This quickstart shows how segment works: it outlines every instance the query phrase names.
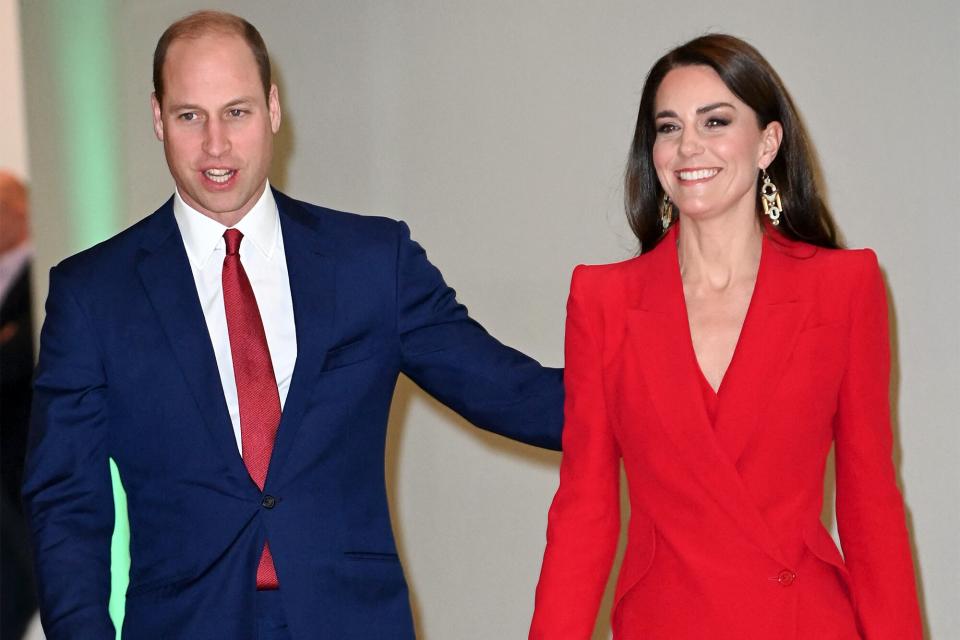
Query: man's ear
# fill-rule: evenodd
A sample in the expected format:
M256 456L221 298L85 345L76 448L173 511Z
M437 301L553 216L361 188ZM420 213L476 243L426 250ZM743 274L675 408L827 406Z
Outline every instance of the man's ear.
M268 105L272 131L275 135L279 129L282 117L280 104L277 85L272 83L268 97Z
M153 127L155 135L159 141L163 141L164 137L162 115L162 111L161 106L156 96L155 92L152 92L150 98L153 117Z
M777 121L771 121L764 129L761 134L760 156L758 160L758 167L764 169L770 165L776 157L782 141L783 135L783 128L781 123Z

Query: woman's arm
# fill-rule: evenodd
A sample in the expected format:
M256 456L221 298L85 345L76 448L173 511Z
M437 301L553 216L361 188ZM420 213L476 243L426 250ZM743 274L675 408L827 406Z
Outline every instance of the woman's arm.
M620 524L619 499L619 451L608 425L602 381L602 330L600 310L595 300L597 292L591 286L590 269L580 266L574 272L567 309L564 380L566 392L564 411L563 456L560 471L560 484L549 513L546 550L536 596L536 604L530 635L531 640L590 639L598 609L615 554Z
M922 638L922 627L902 498L898 489L893 461L889 403L890 348L885 290L876 257L871 250L857 252L860 264L860 276L853 288L855 299L851 307L848 367L841 385L835 425L837 486L836 493L838 527L846 563L852 579L853 595L865 640L906 640Z

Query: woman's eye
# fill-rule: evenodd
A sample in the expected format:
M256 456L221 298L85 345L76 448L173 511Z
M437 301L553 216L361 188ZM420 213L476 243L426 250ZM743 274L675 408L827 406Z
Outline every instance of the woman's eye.
M665 134L674 132L680 129L676 124L672 123L662 123L657 128L657 133L661 134Z
M724 118L714 117L707 120L706 125L708 128L721 127L729 125L730 121Z

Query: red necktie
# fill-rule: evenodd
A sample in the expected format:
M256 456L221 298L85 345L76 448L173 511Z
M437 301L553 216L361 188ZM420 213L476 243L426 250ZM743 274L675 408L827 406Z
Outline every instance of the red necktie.
M278 390L265 333L252 287L241 263L238 251L243 235L239 230L231 228L225 231L226 252L222 272L222 284L227 324L239 403L241 430L242 457L252 479L262 491L264 487L275 438L281 415L281 409ZM278 581L269 546L265 544L258 566L256 579L257 589L278 589Z

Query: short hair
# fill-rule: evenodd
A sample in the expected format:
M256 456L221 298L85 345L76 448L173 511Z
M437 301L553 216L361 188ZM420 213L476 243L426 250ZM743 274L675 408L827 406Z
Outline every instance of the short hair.
M635 132L628 158L625 180L625 202L628 221L644 253L654 247L664 235L658 209L664 193L653 164L652 151L656 136L655 103L656 94L666 74L679 67L701 65L713 69L730 90L756 113L759 127L763 128L775 121L782 124L783 136L779 151L767 170L782 198L783 208L778 229L788 237L820 246L835 248L839 246L835 223L818 187L816 159L813 154L808 135L791 97L776 72L756 49L741 39L726 34L712 33L694 39L668 52L655 63L648 74L641 96ZM763 216L758 205L756 215Z
M158 102L162 104L164 90L163 69L168 49L173 42L179 39L194 39L214 33L219 34L240 36L250 48L256 62L264 92L265 100L269 96L271 81L271 72L269 56L264 40L256 28L244 18L225 12L206 10L192 13L171 24L163 33L157 43L153 60L153 76L154 92Z

